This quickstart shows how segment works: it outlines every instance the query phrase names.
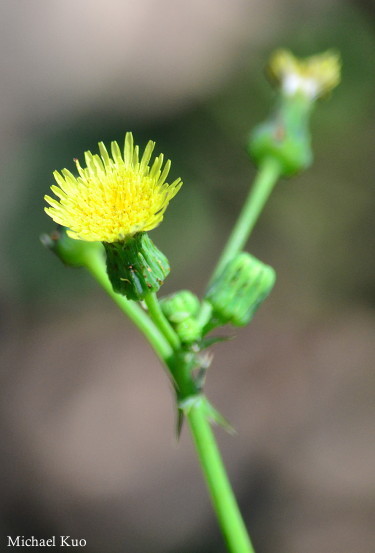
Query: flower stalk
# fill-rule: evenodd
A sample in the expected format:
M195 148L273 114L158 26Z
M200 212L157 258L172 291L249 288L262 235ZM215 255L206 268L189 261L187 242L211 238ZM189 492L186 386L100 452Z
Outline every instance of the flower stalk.
M278 160L268 156L261 164L253 185L248 194L238 218L213 272L210 282L210 285L223 269L229 260L243 249L279 177L281 172L281 168Z
M255 553L231 486L211 427L199 402L194 403L186 415L202 469L216 514L229 552L232 553Z
M145 296L144 300L146 305L148 309L149 314L152 320L156 326L160 331L168 342L174 351L178 351L180 349L181 345L179 337L173 329L164 315L156 295L154 292L151 292Z
M105 264L103 257L96 255L92 255L87 258L85 267L104 290L118 306L125 315L130 319L146 338L153 348L158 357L163 363L168 364L173 355L173 349L170 343L165 337L163 332L148 316L140 306L136 303L115 292L108 277Z

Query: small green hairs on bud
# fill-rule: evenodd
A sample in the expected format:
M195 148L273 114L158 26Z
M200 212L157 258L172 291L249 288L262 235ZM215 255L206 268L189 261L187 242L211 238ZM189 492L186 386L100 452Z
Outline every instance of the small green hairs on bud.
M141 232L123 241L113 242L103 242L106 253L107 272L114 291L123 295L132 300L143 300L148 293L158 291L164 281L170 270L169 263L166 257L155 245L151 240L146 232Z
M279 161L283 176L290 176L309 167L313 160L309 127L310 116L316 100L329 94L331 90L340 83L340 57L334 52L328 51L322 54L299 60L286 50L278 50L271 57L267 70L269 77L279 88L279 94L276 107L270 119L256 127L251 134L248 143L248 150L255 163L259 164L266 158L271 157Z
M276 277L275 272L272 267L266 265L248 253L242 252L233 257L226 265L221 273L213 282L206 294L206 299L211 303L213 310L213 315L217 320L218 324L225 324L229 323L235 326L244 326L249 323L259 306L269 294L273 287Z
M68 236L64 227L60 226L50 234L42 234L40 238L43 245L49 249L66 265L74 267L81 267L86 266L91 256L96 255L103 255L103 248L101 242L86 242L73 239Z
M195 318L199 312L200 304L198 297L188 290L183 290L161 299L160 302L161 307L164 314L172 325L182 342L186 344L193 343L201 338L202 329L201 326Z

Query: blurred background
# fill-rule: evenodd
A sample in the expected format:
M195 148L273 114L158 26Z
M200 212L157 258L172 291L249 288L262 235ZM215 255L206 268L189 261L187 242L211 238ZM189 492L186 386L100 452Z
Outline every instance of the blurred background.
M53 183L52 170L73 167L73 158L95 149L98 141L122 140L126 131L131 129L142 148L150 138L157 141L157 150L173 160L171 178L182 177L185 184L152 237L171 260L172 270L162 293L188 287L200 294L245 197L254 173L243 148L250 129L267 116L275 96L262 74L269 54L279 46L290 48L298 56L310 55L334 46L343 57L343 80L329 101L319 103L313 118L314 165L308 172L277 186L248 245L250 252L277 269L277 286L250 326L237 332L236 339L213 348L215 356L207 383L207 395L239 431L235 438L218 429L217 435L257 553L371 553L375 534L371 516L374 505L374 444L372 432L374 336L373 177L375 53L374 4L366 1L320 0L190 0L105 0L3 0L0 5L0 127L1 367L0 551L6 551L6 536L69 536L87 540L86 553L224 553L224 548L187 431L177 444L174 433L175 415L170 384L149 347L86 273L66 268L39 243L39 234L53 230L53 222L43 213L43 196Z

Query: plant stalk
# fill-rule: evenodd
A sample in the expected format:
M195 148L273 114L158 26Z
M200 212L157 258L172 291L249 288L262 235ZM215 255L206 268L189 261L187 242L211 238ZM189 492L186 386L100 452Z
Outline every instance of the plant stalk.
M156 295L156 293L151 292L145 296L144 300L147 306L149 314L152 320L162 333L173 349L173 350L178 351L182 345L178 336L163 313Z
M275 159L270 157L265 159L259 168L257 175L243 206L239 216L213 272L210 282L211 283L214 279L222 270L229 260L243 249L265 204L271 193L281 173L280 163Z
M249 537L232 489L211 427L206 415L198 403L193 405L186 415L191 431L203 473L208 487L213 505L225 540L230 553L255 553Z
M249 537L231 486L211 427L202 403L195 401L186 414L203 473L210 493L211 498L229 553L255 553ZM126 315L130 318L146 337L159 357L169 368L171 374L177 377L177 386L181 379L179 362L183 364L183 357L179 360L179 355L182 351L180 340L161 310L156 294L150 293L145 298L149 316L136 304L113 291L103 261L96 256L92 256L87 263L87 268L98 282L112 298ZM237 221L213 273L211 281L217 276L229 260L243 248L281 172L279 161L269 157L262 164ZM205 305L200 315L203 321L210 317L209 306ZM191 380L193 394L194 389L192 376L181 372Z

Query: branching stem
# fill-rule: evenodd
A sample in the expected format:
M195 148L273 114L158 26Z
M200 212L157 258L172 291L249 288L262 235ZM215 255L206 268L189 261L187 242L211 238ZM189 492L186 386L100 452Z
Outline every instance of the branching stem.
M153 322L168 341L172 348L176 351L180 349L181 345L180 340L178 336L163 313L155 293L148 293L144 300L147 306L149 314Z
M119 294L114 292L111 284L108 278L104 261L97 255L91 255L87 260L86 267L95 279L104 289L119 307L132 321L145 336L161 360L166 363L173 356L173 350L170 344L161 331L141 308L139 305Z
M255 553L253 548L231 487L203 402L193 401L191 407L185 412L217 517L230 553ZM131 319L146 337L159 357L169 369L174 379L176 387L180 394L186 389L187 398L195 389L193 377L186 362L185 352L178 336L161 310L156 294L150 293L145 298L148 314L133 302L114 292L107 276L104 261L97 256L91 256L87 263L88 270L127 316ZM243 248L280 174L280 166L276 160L269 158L263 162L237 221L214 271L211 280L219 273L230 259ZM198 317L203 323L209 319L211 311L207 302L203 302L202 310Z

